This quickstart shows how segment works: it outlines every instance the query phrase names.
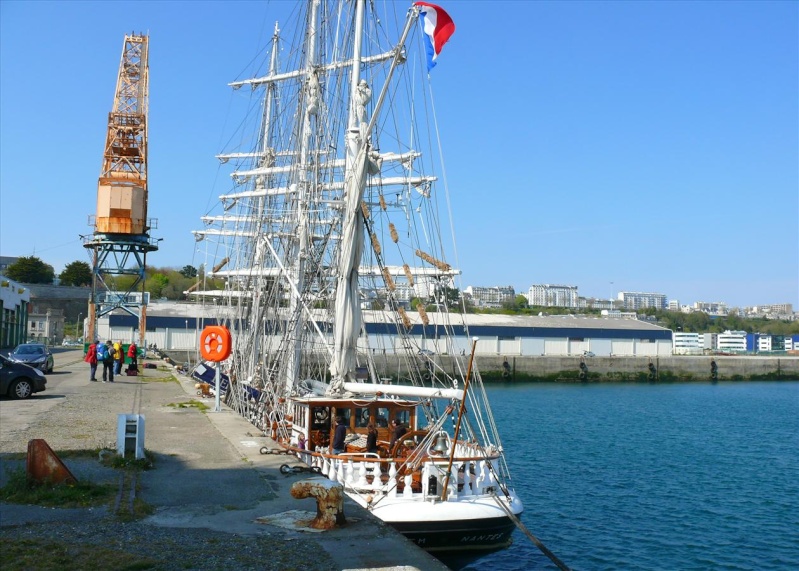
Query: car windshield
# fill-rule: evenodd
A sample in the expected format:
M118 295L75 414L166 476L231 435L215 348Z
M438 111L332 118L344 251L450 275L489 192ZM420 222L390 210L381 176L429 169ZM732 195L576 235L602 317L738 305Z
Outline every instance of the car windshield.
M35 346L23 345L16 348L15 353L21 355L32 355L43 354L44 351L42 346Z

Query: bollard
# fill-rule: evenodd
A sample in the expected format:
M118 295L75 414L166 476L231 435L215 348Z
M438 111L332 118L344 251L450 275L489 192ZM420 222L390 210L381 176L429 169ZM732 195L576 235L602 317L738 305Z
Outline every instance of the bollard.
M317 516L309 523L310 528L327 530L332 529L338 525L345 525L346 521L343 510L343 501L344 495L343 486L325 478L312 478L295 482L292 486L290 492L295 499L314 497L317 503Z

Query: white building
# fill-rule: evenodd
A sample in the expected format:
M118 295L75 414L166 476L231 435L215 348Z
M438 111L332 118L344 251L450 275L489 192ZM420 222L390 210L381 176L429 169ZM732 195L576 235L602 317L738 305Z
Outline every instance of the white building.
M709 315L724 316L728 315L729 311L728 304L721 302L695 302L693 305L693 310L709 314Z
M757 352L770 352L773 350L772 341L772 336L768 335L762 335L757 337Z
M746 352L746 331L732 331L728 330L723 333L717 334L716 341L716 348L718 351L729 352Z
M625 309L636 310L648 308L667 309L667 300L665 294L653 293L631 292L625 292L623 291L618 293L618 299L622 304Z
M63 310L56 308L41 308L36 304L31 304L32 308L28 316L28 340L54 345L61 344L64 338L65 318L63 314Z
M527 299L530 305L548 307L560 307L577 308L579 305L578 286L574 286L545 284L536 284L529 287Z
M513 302L515 298L515 289L511 286L480 287L478 286L468 286L463 292L470 296L473 304L479 307L492 307L497 308L501 307L504 302Z
M703 354L703 348L704 342L702 334L689 332L683 332L679 331L672 333L673 345L673 354L678 355L692 355Z

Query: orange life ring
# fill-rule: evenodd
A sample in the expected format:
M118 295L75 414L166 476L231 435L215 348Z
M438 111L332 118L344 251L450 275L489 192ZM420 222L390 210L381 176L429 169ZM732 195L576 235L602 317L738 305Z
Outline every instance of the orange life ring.
M225 326L206 326L203 330L200 336L200 351L203 358L210 361L217 362L223 361L229 357L232 351L232 339L230 331Z

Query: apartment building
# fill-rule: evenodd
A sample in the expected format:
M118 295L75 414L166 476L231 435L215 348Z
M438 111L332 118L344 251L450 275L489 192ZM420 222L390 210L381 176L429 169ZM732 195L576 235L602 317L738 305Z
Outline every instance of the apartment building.
M629 292L620 291L617 297L624 309L632 310L636 310L648 308L667 309L667 299L665 294L655 293Z
M468 286L463 292L470 296L473 304L479 307L490 307L497 308L501 307L504 302L513 302L516 296L515 289L511 286L482 287L476 286Z
M546 284L531 285L528 291L528 301L530 305L548 307L556 307L579 308L578 286Z

